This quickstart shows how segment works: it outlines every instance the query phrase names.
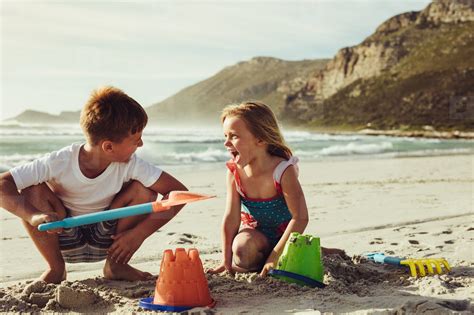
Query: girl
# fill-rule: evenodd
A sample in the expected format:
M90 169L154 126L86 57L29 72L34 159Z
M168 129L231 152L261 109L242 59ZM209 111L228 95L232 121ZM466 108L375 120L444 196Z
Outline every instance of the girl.
M267 105L259 102L248 102L238 105L232 105L225 108L221 117L225 138L225 146L232 157L227 163L227 204L222 226L223 244L223 263L209 272L218 273L226 270L231 273L261 270L261 276L265 276L270 269L274 268L291 232L303 233L308 223L308 212L303 192L298 179L297 159L285 143L273 113ZM239 232L241 221L242 227Z

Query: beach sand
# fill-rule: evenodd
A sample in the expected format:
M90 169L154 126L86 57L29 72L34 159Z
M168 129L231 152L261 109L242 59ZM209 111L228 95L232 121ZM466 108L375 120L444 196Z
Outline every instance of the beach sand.
M474 313L474 267L473 156L447 156L369 160L307 162L300 163L300 178L310 213L310 222L305 233L321 237L321 246L343 248L349 257L324 257L326 289L313 289L285 283L272 278L259 279L255 274L238 274L234 277L226 274L208 276L211 295L218 302L211 312L226 313L268 313L275 314L292 312L305 313L331 312L376 313ZM102 263L80 264L67 264L68 280L59 285L48 285L33 280L43 272L45 265L18 219L5 211L1 211L1 265L0 312L39 311L115 312L120 313L142 312L137 300L153 295L155 285L154 280L139 282L109 281L102 278ZM198 249L205 268L216 266L220 260L220 224L224 208L225 194L225 167L217 164L214 169L195 171L191 169L173 174L185 183L191 191L218 195L214 199L187 205L175 219L147 240L131 260L134 267L158 274L163 249L181 247ZM383 252L389 255L414 258L445 257L452 267L451 273L412 279L406 269L383 265L377 265L360 257L366 252ZM196 312L210 312L199 307Z

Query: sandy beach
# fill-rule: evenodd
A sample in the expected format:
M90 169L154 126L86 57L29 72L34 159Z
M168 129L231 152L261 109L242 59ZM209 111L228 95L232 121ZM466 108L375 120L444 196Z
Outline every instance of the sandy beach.
M416 313L474 313L474 213L473 209L474 159L472 155L447 156L367 160L306 162L300 163L300 178L310 213L310 222L305 233L321 237L321 246L343 248L348 257L324 257L326 289L313 289L285 283L272 278L259 279L255 274L238 274L234 277L226 274L208 276L211 295L218 302L212 311L228 314L243 313L258 313L279 314L291 312L298 313L385 313L389 314ZM109 281L102 278L102 263L80 264L67 264L68 280L59 285L48 285L33 280L45 269L45 264L17 218L5 211L1 211L0 312L36 311L79 312L104 312L127 313L144 311L137 305L140 298L152 296L155 284L153 280L142 282ZM190 168L173 174L189 187L191 191L218 195L215 199L187 205L176 218L146 241L132 259L133 266L157 275L163 250L181 247L198 249L205 268L216 266L220 259L220 227L225 197L225 165L218 164L196 171ZM408 270L384 265L377 265L360 257L366 252L383 252L389 255L416 258L446 258L452 267L451 273L411 279Z

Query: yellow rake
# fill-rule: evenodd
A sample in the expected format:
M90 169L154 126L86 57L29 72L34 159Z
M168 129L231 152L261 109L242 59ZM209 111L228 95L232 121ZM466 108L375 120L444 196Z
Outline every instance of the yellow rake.
M398 266L404 266L409 267L411 276L414 277L430 275L435 274L442 274L451 271L451 267L445 258L424 258L420 259L404 258L386 256L382 253L369 253L364 255L364 256L373 261L377 263L383 263Z

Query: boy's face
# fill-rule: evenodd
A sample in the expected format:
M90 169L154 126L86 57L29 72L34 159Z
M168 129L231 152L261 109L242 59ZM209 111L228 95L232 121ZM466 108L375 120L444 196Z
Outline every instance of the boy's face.
M140 147L143 145L142 136L142 131L129 135L120 142L113 142L112 144L113 148L112 153L112 158L114 162L128 162L133 153Z

